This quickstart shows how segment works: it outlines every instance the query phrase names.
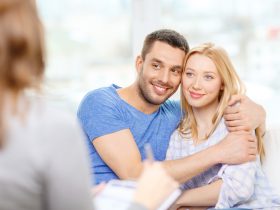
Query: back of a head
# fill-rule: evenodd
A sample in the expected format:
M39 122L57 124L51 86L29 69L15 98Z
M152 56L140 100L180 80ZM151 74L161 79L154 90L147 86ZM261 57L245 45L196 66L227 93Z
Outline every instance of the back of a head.
M42 76L44 67L43 52L43 43L42 28L37 12L35 2L34 0L1 0L0 3L0 81L1 88L17 92L28 87L37 86Z
M44 50L42 28L37 12L36 7L35 0L1 0L0 3L0 146L2 141L3 143L4 123L3 114L6 95L12 95L16 99L19 94L27 88L33 88L38 89L42 79L44 71ZM15 103L10 105L15 106L16 100Z
M141 53L142 58L145 59L146 54L149 53L150 49L152 48L154 43L157 41L163 42L175 48L178 48L186 52L186 54L189 50L189 46L187 41L184 36L173 30L167 29L159 29L161 30L157 30L147 35L144 41L143 47Z

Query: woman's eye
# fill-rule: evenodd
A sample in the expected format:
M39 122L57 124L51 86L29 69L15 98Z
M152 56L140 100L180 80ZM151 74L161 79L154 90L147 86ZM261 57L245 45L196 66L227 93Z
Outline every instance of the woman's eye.
M211 80L215 78L214 77L210 75L206 75L205 77L207 80Z
M186 73L187 78L188 77L192 77L193 75L193 73L187 72Z

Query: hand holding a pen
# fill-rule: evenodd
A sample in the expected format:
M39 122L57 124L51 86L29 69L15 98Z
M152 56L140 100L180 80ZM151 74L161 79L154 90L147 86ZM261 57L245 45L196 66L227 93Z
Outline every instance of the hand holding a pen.
M140 177L137 185L137 189L135 193L134 200L135 202L140 203L146 207L150 210L155 209L177 188L179 187L179 186L178 182L177 182L170 177L159 162L154 162L152 163L148 161L147 160L144 164L144 168L143 172Z
M154 162L153 158L153 154L150 145L145 145L145 150L147 159L144 163L144 169L138 181L137 188L134 198L134 202L140 203L146 207L150 210L155 209L180 185L174 179L169 176L163 167L160 162Z

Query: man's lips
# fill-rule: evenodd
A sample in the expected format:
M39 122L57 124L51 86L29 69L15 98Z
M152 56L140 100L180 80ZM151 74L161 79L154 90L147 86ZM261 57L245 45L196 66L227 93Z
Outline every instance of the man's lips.
M165 95L166 94L168 89L170 88L162 86L161 85L153 84L154 91L155 91L157 95Z

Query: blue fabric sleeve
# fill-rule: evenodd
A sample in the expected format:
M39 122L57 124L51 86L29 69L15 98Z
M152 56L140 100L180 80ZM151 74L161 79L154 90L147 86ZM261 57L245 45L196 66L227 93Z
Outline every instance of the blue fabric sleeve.
M91 92L85 96L79 107L78 112L78 117L87 136L92 142L96 138L101 136L119 131L128 128L128 126L125 120L124 114L120 111L119 105L115 97L111 93L104 90L99 89Z

